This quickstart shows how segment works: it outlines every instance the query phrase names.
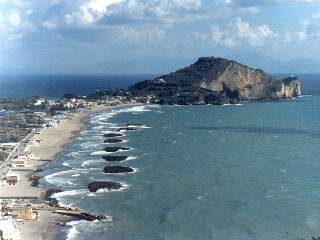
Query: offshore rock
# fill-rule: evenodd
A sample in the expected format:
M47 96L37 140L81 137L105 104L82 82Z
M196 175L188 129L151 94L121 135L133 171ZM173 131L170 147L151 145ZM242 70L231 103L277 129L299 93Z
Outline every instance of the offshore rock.
M120 147L106 147L105 150L107 152L116 152L120 150L125 151L130 150L130 148L128 147L124 147L118 146Z
M104 172L107 173L130 173L134 172L134 169L130 168L131 167L117 166L107 166L104 168Z
M107 133L109 134L104 134L104 137L110 138L117 137L121 137L124 135L120 133Z
M109 138L111 139L107 139L103 142L108 143L119 143L123 142L123 140L118 138Z
M123 131L137 131L140 129L133 127L125 127L117 129L118 132Z
M129 157L127 156L119 156L105 155L107 156L103 156L103 160L104 159L107 161L113 162L114 161L123 161L127 159Z
M121 183L111 182L99 181L101 182L92 182L88 184L88 188L90 191L91 192L97 192L97 191L102 189L113 190L118 190L124 187Z

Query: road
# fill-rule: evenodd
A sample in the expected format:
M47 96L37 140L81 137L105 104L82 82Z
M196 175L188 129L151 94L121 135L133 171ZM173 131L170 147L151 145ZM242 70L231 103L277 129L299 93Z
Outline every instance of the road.
M23 144L27 143L35 134L40 129L35 129L19 142L16 146L11 152L8 156L0 166L0 176L4 176L8 172L11 165L11 161L23 150Z

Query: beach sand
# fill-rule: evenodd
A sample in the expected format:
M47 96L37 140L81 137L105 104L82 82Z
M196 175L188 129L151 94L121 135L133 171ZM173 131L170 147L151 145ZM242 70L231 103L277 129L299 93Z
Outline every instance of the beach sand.
M70 115L70 119L63 120L55 127L42 129L39 133L33 136L31 140L40 140L40 143L35 143L28 148L33 154L33 159L27 161L28 166L28 170L20 171L16 171L20 176L20 180L18 184L14 186L0 187L0 198L30 198L35 203L41 203L41 196L45 194L45 189L31 186L31 182L30 177L37 174L33 172L55 158L57 154L61 152L66 144L70 143L73 139L81 130L84 125L82 121L84 118L93 113L115 108L110 106L97 106L95 108L81 112L73 113ZM62 216L54 213L47 207L39 210L39 220L19 222L18 224L21 231L22 237L23 240L54 240L59 227L59 223L65 223L72 220L70 217Z

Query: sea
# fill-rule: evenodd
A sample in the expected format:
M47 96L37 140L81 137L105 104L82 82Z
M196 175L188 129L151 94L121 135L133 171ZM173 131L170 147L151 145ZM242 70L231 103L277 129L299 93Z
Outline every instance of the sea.
M279 240L287 239L291 240L309 239L313 236L320 237L320 75L301 75L303 96L288 100L243 102L237 105L209 106L161 106L155 105L126 107L93 114L85 119L85 127L72 143L68 144L63 152L44 169L41 185L47 188L57 188L64 191L54 195L63 205L82 209L86 211L101 213L108 216L107 220L90 222L82 221L72 221L58 234L57 239L80 240L220 240ZM138 124L138 130L124 132L122 144L106 144L104 135L128 124ZM94 181L109 181L122 183L124 188L118 191L99 191L91 194L88 189L88 184ZM103 150L108 146L123 146L131 149L111 154L129 156L128 160L116 163L106 162L102 156L109 154ZM105 174L103 168L112 165L128 166L134 169L134 173L122 174Z

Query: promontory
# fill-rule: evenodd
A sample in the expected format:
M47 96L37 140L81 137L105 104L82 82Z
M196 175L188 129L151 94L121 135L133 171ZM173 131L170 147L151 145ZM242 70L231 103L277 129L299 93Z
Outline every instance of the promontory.
M103 92L99 92L95 97L101 97L103 94L117 96L121 95L125 97L137 99L142 99L151 103L164 104L172 104L185 105L192 104L196 105L201 104L235 104L243 100L271 100L284 99L301 96L300 81L295 77L290 77L283 79L277 79L262 70L251 68L235 61L217 57L201 57L193 64L189 66L171 73L154 78L156 79L141 81L126 89Z

